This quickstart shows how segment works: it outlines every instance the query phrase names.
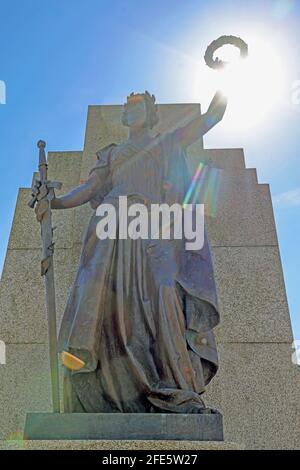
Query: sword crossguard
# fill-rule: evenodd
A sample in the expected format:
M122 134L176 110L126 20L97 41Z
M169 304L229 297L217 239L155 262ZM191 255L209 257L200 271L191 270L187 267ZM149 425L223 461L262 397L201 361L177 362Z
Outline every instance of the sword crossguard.
M34 184L32 188L32 198L28 204L29 208L34 208L36 202L41 200L46 197L50 200L52 200L54 196L54 189L56 189L60 190L62 187L62 183L57 181L47 181L43 184L41 184L40 180L36 179Z

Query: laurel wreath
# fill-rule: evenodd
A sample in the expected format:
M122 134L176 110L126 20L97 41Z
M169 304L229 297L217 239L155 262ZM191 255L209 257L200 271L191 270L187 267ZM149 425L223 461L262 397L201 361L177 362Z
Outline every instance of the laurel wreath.
M240 49L240 58L245 58L248 54L248 46L241 38L234 36L226 36L224 35L213 41L207 48L204 57L205 62L209 67L214 69L223 68L227 63L221 60L217 56L214 60L213 56L215 51L221 47L228 44L236 47Z

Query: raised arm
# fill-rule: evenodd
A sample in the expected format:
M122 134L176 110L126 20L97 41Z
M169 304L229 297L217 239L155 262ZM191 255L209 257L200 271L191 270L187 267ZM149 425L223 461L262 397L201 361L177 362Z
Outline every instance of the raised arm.
M220 121L221 121L225 112L227 104L227 100L225 96L219 91L214 95L212 100L206 113L205 114L199 115L192 119L184 126L176 129L173 133L173 137L177 140L180 145L185 146L191 145L193 143L206 133Z
M58 197L54 197L51 202L51 209L62 209L73 208L84 204L90 201L96 194L99 187L99 180L96 173L92 173L86 182L80 185L64 195Z

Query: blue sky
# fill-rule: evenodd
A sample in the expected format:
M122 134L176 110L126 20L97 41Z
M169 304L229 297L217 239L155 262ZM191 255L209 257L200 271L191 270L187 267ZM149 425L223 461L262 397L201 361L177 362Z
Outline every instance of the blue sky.
M209 42L223 34L235 34L246 39L252 35L258 35L269 42L281 61L285 74L284 89L280 102L264 120L245 129L222 123L205 138L206 147L244 147L247 167L257 167L259 182L270 184L272 193L283 266L295 337L300 340L299 283L300 251L298 246L300 223L300 141L299 137L300 105L292 102L292 86L300 77L300 2L291 0L211 1L189 0L118 1L110 0L0 0L0 79L6 83L6 105L0 105L0 215L1 219L0 246L0 265L4 259L18 188L30 186L32 173L36 168L36 141L40 138L47 140L50 150L81 150L83 145L87 106L91 104L105 104L122 103L129 92L148 90L156 94L158 102L201 102L205 109L211 97L211 88L205 79L207 72L202 56ZM227 119L230 125L230 108ZM270 85L275 78L270 75Z

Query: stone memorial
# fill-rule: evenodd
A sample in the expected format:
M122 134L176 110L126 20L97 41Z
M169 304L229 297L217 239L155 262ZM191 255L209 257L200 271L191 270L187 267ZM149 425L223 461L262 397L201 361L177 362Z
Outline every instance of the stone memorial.
M292 334L269 188L257 180L256 169L246 169L242 149L204 149L202 136L222 119L226 106L226 98L218 91L204 115L197 104L156 104L154 94L130 93L125 104L89 106L83 151L49 152L46 163L45 142L39 141L39 174L34 175L32 188L20 188L0 288L0 340L5 342L7 360L0 367L0 448L9 448L12 442L24 448L159 449L275 449L300 448L300 424L299 371L292 361ZM141 212L162 204L175 208L186 223L187 207L196 218L195 209L205 206L202 245L187 249L190 236L175 236L176 217L169 219L168 229L175 228L172 236L162 237L162 223L157 224L159 235L151 228L151 236L141 235L141 224L134 225L137 236L128 236L129 227L122 233L124 197L129 215L137 217L136 207ZM100 212L105 207L119 216L113 230L107 237L107 223L99 227ZM46 310L44 296L44 280L46 287ZM57 341L56 322L60 328Z

